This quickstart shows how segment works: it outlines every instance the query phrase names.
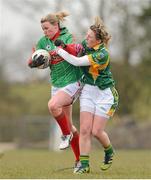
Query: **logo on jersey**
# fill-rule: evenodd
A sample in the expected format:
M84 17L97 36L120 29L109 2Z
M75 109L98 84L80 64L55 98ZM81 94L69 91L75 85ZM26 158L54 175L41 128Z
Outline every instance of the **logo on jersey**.
M101 64L101 60L105 57L105 54L103 53L98 53L92 56L93 57L93 61L98 64Z
M104 53L100 53L97 55L97 59L100 60L104 58L105 57Z
M50 45L48 44L46 47L47 50L52 50Z

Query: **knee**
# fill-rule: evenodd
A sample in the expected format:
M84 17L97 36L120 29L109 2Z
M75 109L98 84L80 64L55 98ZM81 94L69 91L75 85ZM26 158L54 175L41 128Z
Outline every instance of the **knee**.
M91 131L90 127L81 127L80 130L80 136L85 136L86 137L90 136L91 132Z
M57 109L58 108L56 103L50 100L48 103L48 108L50 112L56 111Z
M103 130L95 128L96 129L92 129L92 135L95 137L99 137L103 134Z

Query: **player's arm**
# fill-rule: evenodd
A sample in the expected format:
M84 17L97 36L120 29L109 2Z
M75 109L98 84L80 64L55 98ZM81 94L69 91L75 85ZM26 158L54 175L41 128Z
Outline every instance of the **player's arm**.
M83 46L80 44L65 44L62 40L58 39L54 42L55 46L60 47L62 48L70 54L75 55L73 56L77 56L83 49Z
M80 44L67 44L62 41L63 40L57 39L54 43L56 47L58 47L62 48L68 52L68 53L73 55L76 56L83 50L83 46ZM53 58L57 59L55 58L60 59L60 57L63 61L64 58L60 56L59 57L59 53L58 55L55 49L50 51L49 50L49 55L50 53L52 60Z
M59 57L60 56L64 59L71 64L75 66L87 66L91 65L91 64L87 55L80 57L75 57L75 56L70 54L66 51L60 48L57 48L56 51L58 55L59 53Z

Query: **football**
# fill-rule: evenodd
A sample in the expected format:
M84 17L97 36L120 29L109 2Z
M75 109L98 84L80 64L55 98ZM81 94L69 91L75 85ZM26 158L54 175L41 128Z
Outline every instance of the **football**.
M51 62L49 62L51 58L49 52L43 49L39 49L35 51L32 55L32 60L36 65L37 63L37 68L42 69L44 69L48 67L50 63Z

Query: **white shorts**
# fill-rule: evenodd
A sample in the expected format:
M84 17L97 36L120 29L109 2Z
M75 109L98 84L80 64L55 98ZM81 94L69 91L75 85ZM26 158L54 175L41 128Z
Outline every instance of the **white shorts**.
M78 82L73 83L61 88L55 87L52 86L51 92L51 96L53 96L60 90L66 92L73 100L74 103L80 95L83 87L83 82L82 84L79 80Z
M104 90L99 89L97 86L88 85L86 84L83 88L82 93L81 91L80 102L80 111L83 112L81 111L91 112L92 114L107 118L107 119L113 116L113 115L118 104L118 94L115 88L114 87L110 88L108 88Z

